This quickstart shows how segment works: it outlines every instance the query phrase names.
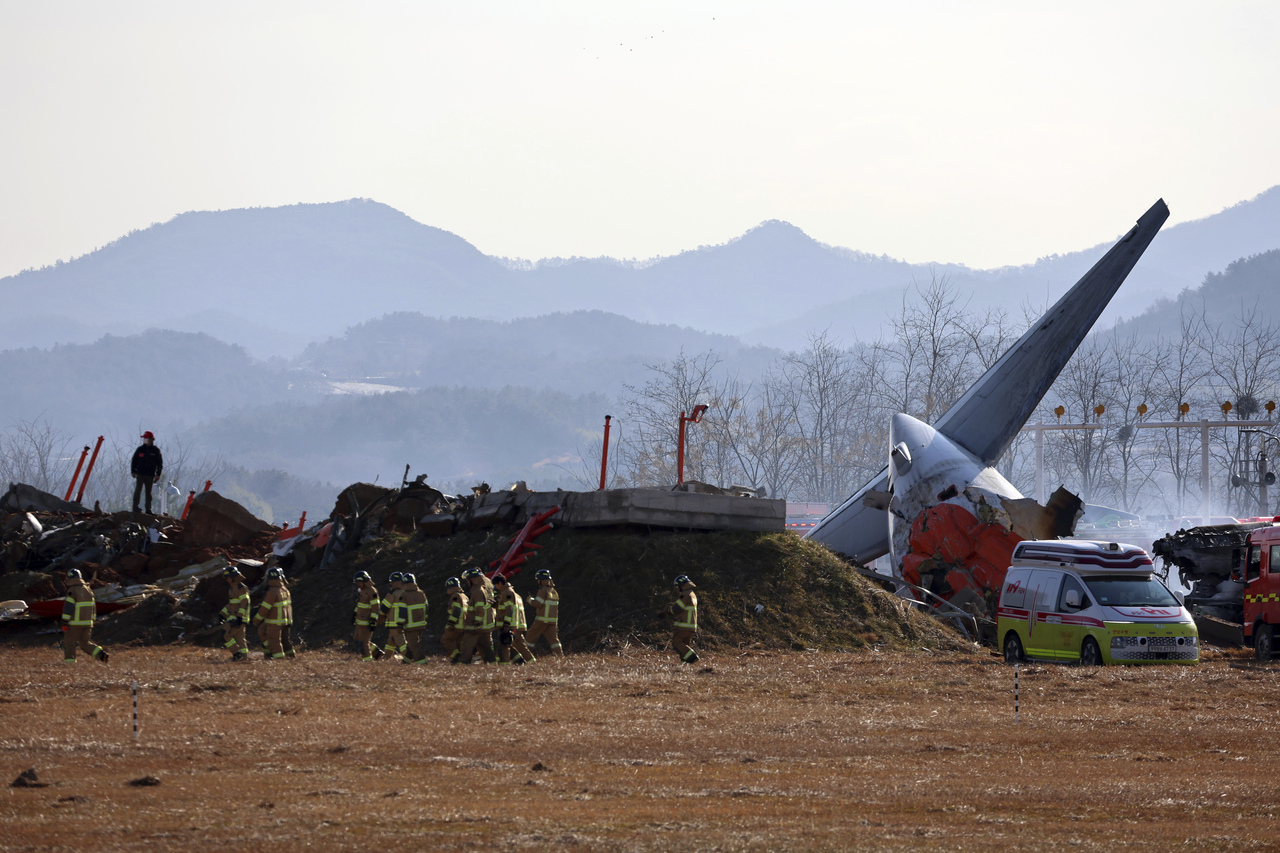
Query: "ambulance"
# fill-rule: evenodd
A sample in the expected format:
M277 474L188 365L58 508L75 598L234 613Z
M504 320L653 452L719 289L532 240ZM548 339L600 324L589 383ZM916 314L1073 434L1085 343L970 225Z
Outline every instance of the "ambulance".
M1007 663L1031 660L1079 662L1085 665L1171 663L1195 664L1199 659L1198 631L1191 615L1153 572L1152 558L1138 546L1098 541L1072 540L1018 542L1001 588L997 613L997 634Z

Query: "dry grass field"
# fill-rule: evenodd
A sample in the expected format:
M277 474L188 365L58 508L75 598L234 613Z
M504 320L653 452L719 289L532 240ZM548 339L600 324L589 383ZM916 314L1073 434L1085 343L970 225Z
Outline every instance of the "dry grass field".
M810 849L1051 850L1280 849L1279 668L1218 656L1197 667L1105 668L1030 666L1021 668L1021 722L1014 722L1012 669L983 653L718 652L682 669L672 655L644 650L574 656L529 667L363 664L338 651L309 652L294 662L230 664L219 651L189 647L117 649L108 667L86 661L64 666L54 649L0 647L0 768L7 782L31 766L48 787L7 787L0 803L0 850L262 849L386 850L806 850ZM141 736L135 744L130 729L130 682L141 684ZM147 776L160 784L129 785Z

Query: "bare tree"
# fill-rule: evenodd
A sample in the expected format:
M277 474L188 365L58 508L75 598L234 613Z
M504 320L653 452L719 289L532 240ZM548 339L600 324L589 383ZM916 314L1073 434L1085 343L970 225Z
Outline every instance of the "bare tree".
M1181 316L1179 334L1171 341L1159 336L1140 364L1150 390L1149 405L1162 420L1181 420L1183 416L1179 408L1184 402L1190 406L1198 403L1203 381L1208 371L1206 354L1197 337L1203 324L1202 314L1188 313L1184 310ZM1173 496L1171 501L1161 491L1160 496L1170 514L1183 515L1187 510L1192 484L1197 482L1195 473L1198 439L1183 429L1162 429L1155 433L1153 451L1156 462L1173 480Z
M1108 406L1112 400L1114 389L1114 375L1110 367L1107 349L1094 338L1085 342L1066 366L1052 389L1070 414L1080 417L1082 422L1092 419L1094 406ZM1106 478L1107 451L1112 439L1109 430L1067 430L1056 433L1051 450L1045 454L1064 481L1077 480L1081 498L1087 502L1096 499L1096 493Z
M995 360L988 326L998 321L999 314L994 312L980 320L967 313L967 304L944 276L933 278L927 288L913 287L917 300L909 301L910 290L904 295L902 311L892 322L894 333L893 341L877 343L882 355L894 368L878 375L884 382L880 394L891 411L910 414L927 422L933 422L960 396L983 369Z
M625 481L632 485L669 485L676 481L676 462L680 412L690 412L699 404L710 405L721 397L722 389L718 387L714 374L722 359L712 351L689 357L682 351L670 362L645 365L654 376L642 387L624 386L622 404L630 427L629 436L620 449ZM687 430L686 451L686 468L699 480L704 471L708 438L705 432L695 428Z
M1115 494L1121 509L1132 512L1138 494L1154 475L1155 467L1149 458L1148 445L1140 440L1142 431L1134 427L1141 417L1137 410L1153 393L1150 377L1143 368L1149 361L1148 352L1151 346L1141 342L1134 336L1122 338L1112 333L1106 355L1113 376L1110 384L1111 406L1106 414L1111 422L1121 423L1111 438L1116 458Z
M807 500L830 501L846 493L853 478L858 453L853 446L858 437L854 425L859 379L856 360L848 350L842 349L827 338L825 332L810 338L810 347L801 353L791 353L783 358L781 367L788 407L797 433L799 458L797 469L800 497Z
M1280 371L1280 328L1258 315L1256 300L1252 306L1241 305L1239 312L1227 326L1210 324L1202 313L1198 339L1207 356L1210 385L1216 401L1232 403L1231 414L1241 421L1253 420L1262 413L1262 401L1275 396L1277 376ZM1255 464L1259 450L1252 432L1237 431L1233 434L1220 430L1215 436L1215 457L1224 468L1240 475L1240 488L1233 488L1228 478L1217 479L1221 493L1220 503L1237 515L1252 515L1259 511Z
M12 423L7 431L0 434L0 483L23 483L61 496L70 480L78 454L72 450L72 440L42 417L32 420L20 420Z

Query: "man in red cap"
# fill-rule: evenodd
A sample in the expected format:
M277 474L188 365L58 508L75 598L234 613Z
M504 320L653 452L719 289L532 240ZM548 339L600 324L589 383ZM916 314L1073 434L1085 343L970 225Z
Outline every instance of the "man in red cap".
M131 463L131 473L135 480L135 486L132 504L132 513L138 513L141 495L145 486L145 508L147 515L152 513L152 489L154 481L161 476L163 468L163 459L160 449L155 445L153 433L148 430L142 434L143 443L134 451Z

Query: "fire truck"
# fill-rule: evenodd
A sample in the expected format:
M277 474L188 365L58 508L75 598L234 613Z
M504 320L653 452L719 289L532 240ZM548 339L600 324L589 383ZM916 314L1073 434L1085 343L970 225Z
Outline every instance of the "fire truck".
M1194 616L1202 638L1222 644L1251 646L1259 660L1270 660L1275 652L1277 627L1280 623L1280 517L1234 524L1204 526L1181 530L1153 543L1153 553L1169 564L1178 566L1181 582L1190 588L1184 603Z
M1243 568L1243 583L1242 624L1244 641L1252 645L1259 660L1270 660L1275 651L1276 626L1280 624L1280 525L1274 524L1251 531L1248 538L1248 549Z

